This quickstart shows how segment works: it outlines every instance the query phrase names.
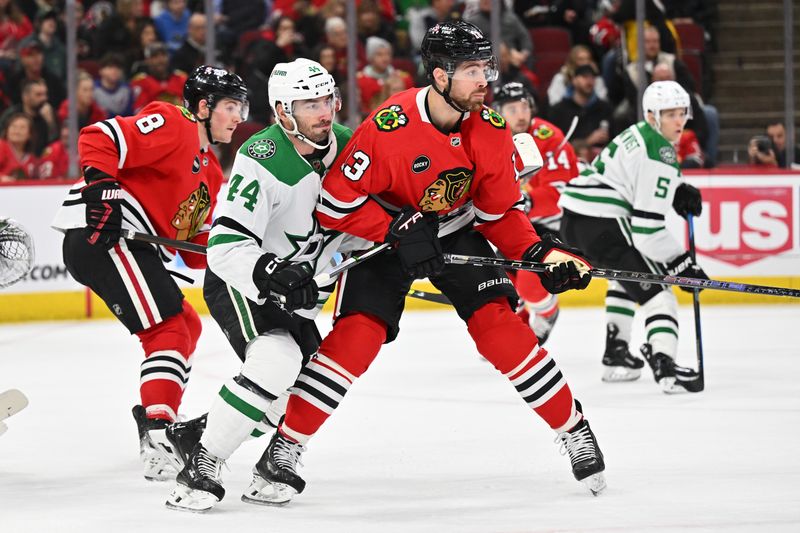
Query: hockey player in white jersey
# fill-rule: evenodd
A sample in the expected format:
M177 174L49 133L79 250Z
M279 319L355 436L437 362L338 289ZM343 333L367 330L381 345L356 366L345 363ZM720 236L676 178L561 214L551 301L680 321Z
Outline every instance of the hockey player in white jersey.
M208 245L208 264L203 293L212 314L243 363L238 375L226 381L213 401L200 443L194 448L166 503L169 508L199 512L208 510L225 496L219 471L223 464L249 436L259 436L276 426L285 409L286 391L294 382L304 362L315 352L321 339L313 320L332 291L334 285L317 287L312 277L328 270L345 236L323 232L313 215L320 191L321 177L350 138L351 130L333 122L341 101L332 76L318 63L305 59L276 65L269 79L269 100L278 122L254 135L240 147L234 162L227 190L223 190ZM284 501L260 475L256 464L253 481L242 497L245 502L278 505Z
M564 210L561 232L566 241L582 248L593 263L602 267L708 279L705 273L666 229L665 216L671 207L681 216L699 215L702 208L700 191L683 181L674 148L691 114L690 96L674 81L662 81L648 85L643 98L645 120L629 127L613 139L581 175L570 181L561 196L560 204ZM698 392L698 374L694 370L677 366L675 362L678 340L677 299L667 286L610 281L606 298L607 339L603 362L603 381L629 381L639 378L644 362L629 352L632 325L637 303L645 312L646 342L640 349L664 392Z

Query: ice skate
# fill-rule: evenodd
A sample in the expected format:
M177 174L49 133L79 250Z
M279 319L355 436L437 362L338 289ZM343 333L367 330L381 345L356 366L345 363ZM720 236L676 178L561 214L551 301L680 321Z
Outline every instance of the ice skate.
M147 419L145 407L137 404L132 410L133 415L136 422L139 436L140 452L140 457L144 465L144 477L149 481L166 481L174 478L178 468L173 449L166 436L166 429L170 422L163 419Z
M662 353L653 353L651 344L645 343L640 349L645 358L653 371L654 379L660 386L664 393L671 394L689 392L700 392L704 388L698 372L690 368L682 367L677 365L672 357Z
M274 484L264 479L258 472L255 467L253 470L253 478L249 486L242 494L241 499L243 502L260 505L277 506L281 506L287 504L292 498L296 492L293 488L281 483Z
M201 513L209 510L224 497L225 493L221 478L221 469L224 461L213 455L199 443L198 443L189 455L186 465L178 474L176 478L177 484L167 499L165 504L169 509Z
M602 381L611 382L632 381L638 379L641 374L641 369L644 365L644 361L630 353L627 342L617 338L619 331L619 327L613 324L608 324L607 329L606 347L602 362L604 368Z
M267 448L255 466L257 472L263 481L271 485L268 489L264 487L259 487L259 492L256 496L259 501L250 503L256 503L270 505L279 505L287 503L297 494L302 493L306 483L296 472L297 465L301 464L300 457L305 450L304 446L293 442L283 436L277 430L273 435Z
M188 461L188 458L195 446L199 443L206 426L207 413L197 418L187 421L171 423L165 430L166 438L171 448L169 456L171 460L174 464L176 471L180 471Z
M555 323L561 310L556 306L556 310L547 316L536 313L529 315L529 325L538 339L539 346L543 346L549 337L553 329Z
M577 425L570 430L559 434L556 438L556 442L561 441L561 451L562 455L568 454L571 462L573 474L576 480L580 481L596 496L607 487L604 476L605 465L602 453L587 420L583 418ZM582 411L580 403L576 401L578 411Z

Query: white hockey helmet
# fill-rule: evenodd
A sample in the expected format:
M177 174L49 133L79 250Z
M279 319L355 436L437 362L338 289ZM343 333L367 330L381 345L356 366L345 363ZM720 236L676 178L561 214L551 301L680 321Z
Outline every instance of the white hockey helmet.
M685 108L687 120L692 119L692 109L689 95L676 81L666 80L651 83L644 91L642 103L645 119L649 111L654 114L657 130L661 133L661 112L668 109Z
M333 114L341 108L341 99L333 77L323 66L316 62L305 58L300 58L288 63L278 63L273 69L268 82L269 104L277 118L277 107L279 103L293 125L291 131L284 127L280 120L276 120L281 128L287 133L295 136L317 149L324 149L330 144L330 140L323 146L314 143L300 133L294 116L297 111L294 104L298 101L315 99L321 97L331 95L331 104Z

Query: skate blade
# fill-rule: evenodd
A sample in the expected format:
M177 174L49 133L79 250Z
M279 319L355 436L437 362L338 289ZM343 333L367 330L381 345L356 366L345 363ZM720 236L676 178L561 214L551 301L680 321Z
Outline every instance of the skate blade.
M22 392L16 389L11 389L0 393L0 421L1 421L23 410L28 404L28 399Z
M165 505L168 509L196 513L204 513L212 509L219 500L212 494L208 492L200 490L194 490L179 484L167 498Z
M621 366L605 366L602 381L607 382L624 382L637 380L641 375L641 369L632 369Z
M666 378L663 378L659 383L662 389L665 394L680 394L701 392L703 390L703 386L699 381L695 382L684 382L678 381L673 377Z
M605 478L603 472L599 472L589 476L580 481L591 491L594 496L598 496L606 487L606 483Z
M254 479L250 486L241 496L241 500L246 503L269 506L283 506L289 503L297 492L290 486L280 483L271 483L266 481L259 477Z
M167 438L165 429L153 430L148 431L148 435L152 448L177 472L183 469L184 465L183 461L172 443Z

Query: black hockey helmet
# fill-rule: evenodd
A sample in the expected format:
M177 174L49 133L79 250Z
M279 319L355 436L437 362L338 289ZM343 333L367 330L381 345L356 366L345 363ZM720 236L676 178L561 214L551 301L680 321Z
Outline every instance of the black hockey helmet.
M519 101L527 101L531 107L531 110L535 111L536 107L534 98L524 85L519 82L508 82L494 89L493 105L498 108L507 103Z
M210 109L214 108L217 102L223 98L228 98L242 102L243 106L241 119L246 120L249 107L247 88L241 77L224 69L208 65L203 65L194 69L185 82L183 91L184 105L191 113L197 114L200 100L206 100Z
M451 77L459 63L466 61L494 60L491 43L483 34L480 29L471 23L460 20L439 23L430 28L426 33L421 45L421 54L425 71L428 77L432 79L433 70L438 67L444 69Z

